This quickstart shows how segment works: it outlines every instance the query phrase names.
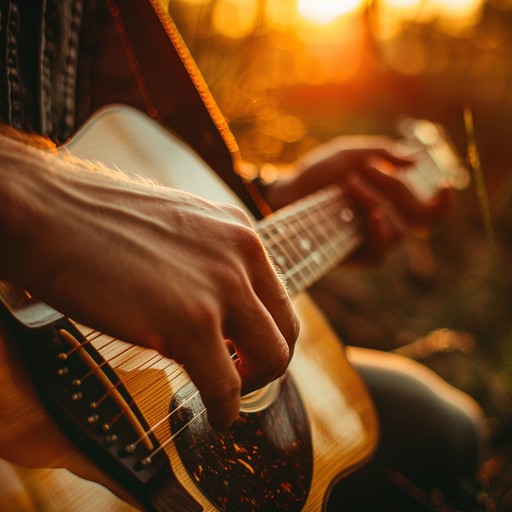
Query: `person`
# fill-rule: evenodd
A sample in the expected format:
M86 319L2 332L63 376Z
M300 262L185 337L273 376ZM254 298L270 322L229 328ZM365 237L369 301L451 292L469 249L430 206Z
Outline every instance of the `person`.
M5 126L0 137L0 278L23 288L69 316L126 341L147 346L183 364L200 393L213 428L227 430L239 412L241 394L257 389L284 373L292 356L300 326L287 291L246 213L234 206L210 202L188 193L129 178L25 143L24 134L36 133L56 142L65 140L94 108L113 99L139 106L143 105L134 81L116 56L114 26L105 2L57 1L27 5L12 0L1 5L2 61L1 115ZM329 509L360 510L385 510L393 500L404 500L410 508L410 486L396 498L396 485L390 485L389 471L429 490L439 488L456 503L468 499L462 487L473 478L477 466L480 412L476 404L418 365L393 355L353 349L348 353L369 387L382 423L382 440L373 464L343 480L334 491ZM342 183L354 204L364 216L365 244L350 258L354 263L377 263L401 240L410 226L432 223L446 211L449 192L443 191L430 202L421 202L387 168L409 166L413 162L396 154L391 140L366 137L353 149L341 138L297 162L297 174L260 188L261 196L274 211L330 183ZM240 358L233 362L225 340L229 339ZM368 481L378 491L368 494ZM423 506L415 498L414 511ZM176 335L168 338L171 327Z

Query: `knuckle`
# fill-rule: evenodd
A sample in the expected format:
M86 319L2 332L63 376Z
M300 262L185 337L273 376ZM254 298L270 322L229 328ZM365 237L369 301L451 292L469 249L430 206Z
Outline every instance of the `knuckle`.
M287 345L285 349L278 351L274 354L274 359L268 369L266 376L267 379L270 380L274 379L282 375L286 370L288 366L290 359L291 350Z
M281 338L276 343L271 355L263 368L261 368L261 374L266 380L271 380L284 373L288 366L290 360L291 352L290 346Z
M281 309L283 313L283 317L285 320L285 327L282 329L284 337L288 345L294 344L298 337L300 332L300 319L293 306L293 304L288 293L283 285L281 288Z
M193 318L197 329L201 333L206 333L215 332L216 329L219 323L218 313L217 309L206 300L195 302L190 313L192 314L186 318Z
M264 262L268 262L268 255L260 238L256 232L250 227L240 225L235 227L232 233L232 242L235 250L234 253L241 257L241 261L245 268L254 268Z
M243 225L247 227L252 227L252 223L248 215L244 210L237 206L226 203L223 206L225 213L232 217Z
M257 233L249 226L240 226L236 233L238 240L244 247L250 250L255 250L263 252L263 247L260 239Z
M287 338L288 344L294 346L300 333L300 321L298 315L294 312L292 312L290 320L290 330L289 335Z
M229 303L232 304L233 300L237 301L241 294L246 298L251 292L252 288L247 274L247 270L241 262L235 262L228 268L224 270L222 278L224 290L228 292Z

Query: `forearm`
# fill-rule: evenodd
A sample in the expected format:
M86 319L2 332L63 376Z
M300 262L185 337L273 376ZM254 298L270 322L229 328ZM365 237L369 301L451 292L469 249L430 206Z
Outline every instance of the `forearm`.
M200 391L211 421L219 428L227 427L239 410L239 395L264 385L285 370L298 330L298 323L286 292L246 214L234 206L213 203L181 191L134 180L101 167L68 157L25 147L17 142L1 139L0 144L0 179L5 186L0 187L0 277L23 287L48 304L74 319L117 338L152 348L184 365ZM239 361L234 364L226 347L226 339L230 339L239 354Z
M34 263L30 262L27 256L36 250L38 237L45 229L45 219L49 206L48 201L45 197L45 189L49 188L50 158L43 158L43 152L32 148L26 144L2 135L0 141L0 242L2 249L0 253L0 278L14 282L21 285L26 285L30 280L29 276L34 273Z
M87 195L80 192L96 186L98 199L106 198L116 180L112 180L101 195L100 190L101 174L113 176L115 172L93 164L79 160L56 151L54 147L40 139L35 139L29 136L24 140L24 135L17 132L9 132L8 136L0 135L0 233L0 278L27 288L39 287L55 272L55 268L66 253L66 247L53 247L57 243L64 244L65 240L59 237L58 232L62 226L80 218L79 205ZM119 174L117 180L127 182L128 178Z

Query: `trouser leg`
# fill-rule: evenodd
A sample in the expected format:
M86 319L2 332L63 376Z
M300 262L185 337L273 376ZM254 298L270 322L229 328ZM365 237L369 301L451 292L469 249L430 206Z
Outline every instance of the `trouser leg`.
M348 355L361 374L374 401L380 424L380 443L375 455L368 465L342 480L335 488L329 504L328 511L384 511L388 510L407 511L433 510L432 503L440 500L453 505L447 510L471 510L474 494L469 489L474 483L480 455L482 414L476 403L465 394L454 388L424 366L403 357L388 353L356 348L348 348Z

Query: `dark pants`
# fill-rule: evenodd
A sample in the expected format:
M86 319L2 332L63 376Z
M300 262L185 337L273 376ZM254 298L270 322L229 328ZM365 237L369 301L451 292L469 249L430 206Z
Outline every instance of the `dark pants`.
M367 465L342 480L333 490L327 510L331 512L381 512L394 511L413 512L437 510L470 512L478 509L475 504L475 475L479 461L481 413L477 405L468 397L448 384L422 365L396 355L361 349L350 349L349 357L360 372L373 398L380 423L380 442L376 454Z

